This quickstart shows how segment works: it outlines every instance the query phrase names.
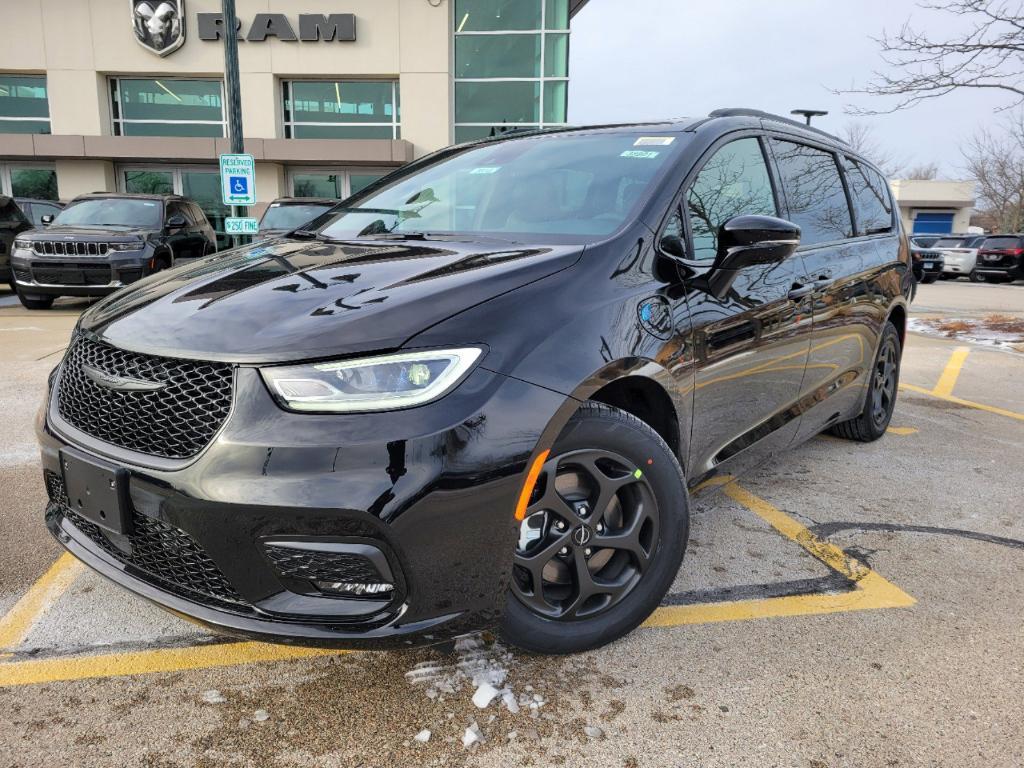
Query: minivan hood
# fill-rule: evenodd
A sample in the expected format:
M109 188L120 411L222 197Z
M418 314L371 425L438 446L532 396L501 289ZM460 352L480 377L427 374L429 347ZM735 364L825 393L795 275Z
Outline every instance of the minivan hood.
M107 297L82 314L80 329L119 348L172 357L255 363L312 359L399 348L410 337L465 309L572 265L580 258L584 246L520 246L497 241L485 243L441 242L331 242L282 239L250 245L154 275ZM486 340L466 338L465 343Z

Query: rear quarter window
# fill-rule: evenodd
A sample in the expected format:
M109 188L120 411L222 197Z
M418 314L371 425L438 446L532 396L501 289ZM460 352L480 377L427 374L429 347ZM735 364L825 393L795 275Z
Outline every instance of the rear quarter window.
M1020 247L1021 238L1015 237L990 237L985 240L980 248L989 249L1012 249Z
M858 235L866 235L892 232L893 221L892 210L886 181L871 168L852 159L844 156L843 161L854 209Z

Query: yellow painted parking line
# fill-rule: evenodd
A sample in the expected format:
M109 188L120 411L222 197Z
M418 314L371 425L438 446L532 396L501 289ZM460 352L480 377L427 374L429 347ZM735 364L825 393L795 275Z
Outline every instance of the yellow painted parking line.
M891 426L886 429L888 434L892 434L900 436L907 436L915 434L919 432L918 428L911 427L895 427Z
M853 590L834 594L823 593L737 601L659 607L642 626L657 628L716 622L823 614L861 610L912 606L916 601L912 597L836 546L813 535L807 528L766 501L744 489L730 476L718 476L705 481L693 493L709 487L724 486L723 492L736 502L758 515L782 535L797 543L813 556L854 582ZM119 676L169 672L290 660L345 653L337 650L309 648L253 642L233 643L88 656L78 656L5 662L0 655L0 687Z
M1024 413L1021 413L985 404L967 400L950 395L941 395L932 390L910 384L901 383L900 388L920 394L931 396L941 400L976 409L996 414L1005 417L1017 420L1024 421Z
M22 642L37 620L70 585L85 567L70 554L64 553L54 563L32 586L26 593L0 620L0 650L13 648Z
M346 653L335 649L308 648L255 642L233 643L88 656L66 657L0 663L0 687L74 680L166 672L172 672L264 662L280 661Z
M970 351L970 347L957 347L953 352L942 373L938 382L932 391L936 396L951 396L964 363Z

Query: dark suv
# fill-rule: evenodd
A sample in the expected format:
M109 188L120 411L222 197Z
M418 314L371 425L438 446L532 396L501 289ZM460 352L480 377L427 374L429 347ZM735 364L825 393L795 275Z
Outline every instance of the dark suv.
M927 284L936 282L942 275L944 268L944 256L942 251L934 246L941 240L941 236L915 235L910 237L911 256L914 275L917 281Z
M7 282L13 288L13 274L11 269L10 258L15 238L21 233L33 227L21 209L12 198L0 194L0 282Z
M1024 235L1018 234L992 235L986 238L979 248L977 255L976 270L987 282L1008 282L1024 278Z
M838 139L781 117L749 110L727 110L693 120L533 132L447 148L402 168L291 235L147 278L86 310L54 375L39 425L51 533L74 555L134 593L222 632L289 643L375 647L437 642L495 624L511 644L543 652L573 652L602 645L636 628L661 602L681 565L688 534L688 489L719 473L739 473L823 431L866 442L884 435L895 404L911 277L908 248L881 172Z
M12 257L15 286L22 304L29 309L47 309L58 296L104 296L147 275L172 266L179 260L198 258L216 251L216 238L213 228L197 204L181 196L97 193L77 197L55 216L44 216L41 223L50 225L18 237Z

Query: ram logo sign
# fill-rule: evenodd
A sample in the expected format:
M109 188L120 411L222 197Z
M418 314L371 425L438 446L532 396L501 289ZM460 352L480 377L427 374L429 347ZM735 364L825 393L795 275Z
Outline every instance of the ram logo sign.
M129 0L133 28L137 41L149 51L162 57L168 55L181 47L185 40L185 17L184 0Z

